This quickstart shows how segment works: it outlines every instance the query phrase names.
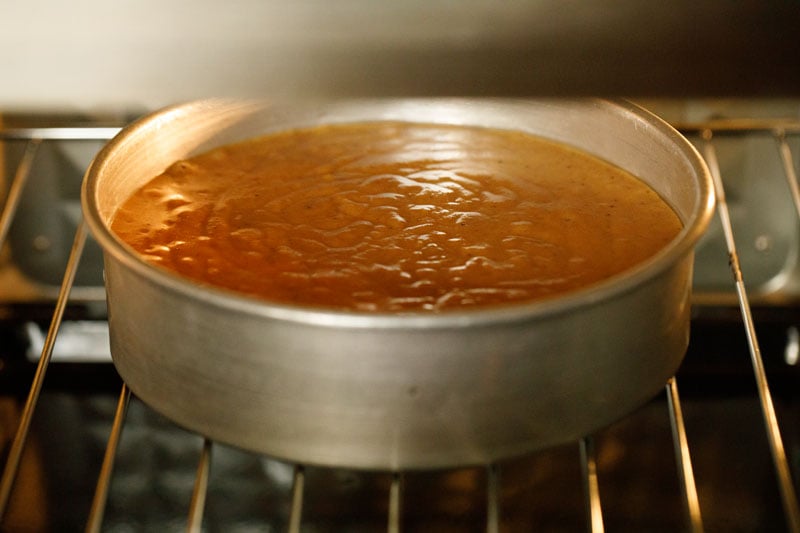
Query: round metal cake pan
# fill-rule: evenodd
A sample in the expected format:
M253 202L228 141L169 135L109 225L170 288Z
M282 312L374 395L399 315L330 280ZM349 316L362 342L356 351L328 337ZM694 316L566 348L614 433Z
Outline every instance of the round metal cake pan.
M113 360L121 376L139 398L178 424L213 439L266 455L304 463L375 469L431 468L490 462L576 439L621 418L654 396L679 367L688 344L693 248L712 216L714 199L708 170L694 148L666 123L629 102L592 100L523 100L408 99L277 105L268 102L219 99L193 102L153 113L124 129L100 152L88 170L81 195L86 222L103 249ZM277 130L324 123L393 120L477 125L522 130L572 145L631 172L653 187L676 211L685 225L679 236L654 257L620 276L556 299L505 307L416 315L353 313L272 304L199 285L146 263L108 228L118 206L137 188L177 160L225 144Z

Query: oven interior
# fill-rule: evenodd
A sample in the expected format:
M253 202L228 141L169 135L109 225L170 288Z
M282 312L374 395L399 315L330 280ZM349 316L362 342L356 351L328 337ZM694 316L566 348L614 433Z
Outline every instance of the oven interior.
M594 2L579 15L571 3L559 17L522 24L547 2L499 7L473 1L441 34L435 18L419 24L402 38L352 26L349 34L319 32L310 42L299 39L301 19L317 30L332 20L321 6L313 17L298 6L277 19L287 27L266 40L275 46L255 60L262 72L272 68L288 83L249 78L233 64L226 71L238 85L278 94L345 96L403 94L447 94L531 96L628 95L674 125L694 143L717 178L719 211L696 253L691 342L682 368L661 394L629 416L580 441L496 464L442 471L364 472L291 464L213 443L172 424L129 394L110 361L101 250L83 231L79 200L80 181L94 154L123 126L165 99L179 100L224 90L192 61L200 94L178 85L155 93L136 84L154 74L142 67L127 79L129 92L109 104L107 84L64 80L61 98L46 100L58 87L25 89L13 75L0 94L0 102L23 102L0 110L0 471L0 531L387 531L800 531L797 491L800 468L800 172L800 71L794 64L798 12L783 4L770 11L722 2L655 8L648 26L630 2L608 12ZM290 47L308 60L312 73L300 75L275 59ZM209 60L222 61L235 43L253 48L253 40L212 35L210 42L221 50ZM132 47L135 23L153 21L152 16L119 8L132 22L121 29L122 40ZM76 110L63 100L82 94L103 109ZM65 70L74 60L34 54L47 68ZM149 45L172 45L187 29L180 25ZM50 40L74 38L74 31L44 23ZM24 23L0 35L0 43L20 44ZM343 24L348 9L364 9L362 3L344 2L333 22ZM418 7L386 8L399 19L419 14ZM109 68L108 51L95 46L98 67ZM163 69L173 68L181 56L171 47ZM87 54L92 41L86 38L70 49ZM628 42L612 36L624 28L633 28ZM147 95L142 105L122 101L138 93ZM441 18L449 10L435 1L431 11ZM386 13L375 8L364 16L376 22ZM735 10L725 24L716 24L727 8ZM370 76L352 74L367 64ZM518 69L533 61L539 70ZM354 54L353 45L370 42ZM489 67L475 78L475 67ZM125 52L118 40L113 52Z
M165 530L186 528L197 482L207 476L201 522L204 530L284 530L383 530L395 523L409 530L583 530L598 512L608 530L672 530L688 528L698 519L708 530L787 528L780 480L775 468L751 359L754 347L763 361L792 486L800 468L800 435L798 425L798 277L800 269L796 183L800 146L799 106L795 101L761 102L754 117L749 105L691 104L671 119L719 172L746 292L737 296L721 217L716 220L697 249L692 337L688 354L672 388L625 419L582 441L483 468L428 472L356 472L288 464L217 444L205 446L202 438L178 428L132 397L123 418L115 421L122 384L109 360L100 249L91 239L68 266L74 239L80 223L79 188L84 170L102 143L133 117L73 117L7 116L3 125L3 173L5 177L4 246L0 272L3 352L0 369L3 453L9 466L12 445L54 316L64 313L32 420L4 518L6 529L80 529L92 516L92 502L98 492L107 491L101 520L103 530ZM677 388L698 508L688 505L682 459L676 459L675 394ZM110 478L98 481L109 436L117 422L123 425ZM71 291L61 310L55 310L63 277L79 258ZM749 308L757 337L749 342L741 307ZM650 109L664 104L663 115L677 114L672 105L648 101ZM600 511L592 511L590 496L601 503Z

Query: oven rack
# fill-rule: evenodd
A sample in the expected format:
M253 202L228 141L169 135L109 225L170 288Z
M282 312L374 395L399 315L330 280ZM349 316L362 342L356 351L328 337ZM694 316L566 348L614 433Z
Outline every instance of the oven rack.
M720 136L763 135L774 139L796 211L800 217L800 192L794 155L787 138L800 135L800 120L723 119L675 125L682 133L699 137L698 147L712 173L717 199L717 212L723 229L732 279L732 284L745 332L766 435L776 478L787 530L800 533L800 513L796 491L763 361L743 272L740 264L723 177L718 163L715 142ZM81 222L77 229L49 327L15 436L8 451L0 483L0 526L7 510L34 415L84 247L88 237L85 225ZM46 143L64 140L106 141L118 132L118 127L68 126L63 127L12 128L0 129L0 143L13 141L24 142L26 147L9 187L0 217L0 246L5 242L39 148ZM674 376L665 386L666 405L677 469L678 483L685 512L686 528L695 532L703 530L703 521L677 382ZM86 520L86 531L101 531L115 459L132 395L126 384L122 385L91 508ZM596 533L604 530L603 510L593 436L585 436L578 444L578 459L583 480L583 493L587 529ZM204 439L196 472L193 493L185 515L188 531L201 531L215 443ZM485 470L485 531L500 532L502 510L499 503L502 465L486 465ZM389 485L386 507L386 531L401 532L405 490L405 472L388 473ZM293 471L289 507L288 532L300 532L303 525L304 496L307 486L306 466L288 465Z

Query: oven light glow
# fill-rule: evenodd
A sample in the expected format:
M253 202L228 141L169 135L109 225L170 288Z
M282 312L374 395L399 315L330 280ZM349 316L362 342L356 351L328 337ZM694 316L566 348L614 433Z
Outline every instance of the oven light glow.
M784 357L786 364L795 366L800 358L800 332L796 326L790 326L787 331L787 343L785 348Z

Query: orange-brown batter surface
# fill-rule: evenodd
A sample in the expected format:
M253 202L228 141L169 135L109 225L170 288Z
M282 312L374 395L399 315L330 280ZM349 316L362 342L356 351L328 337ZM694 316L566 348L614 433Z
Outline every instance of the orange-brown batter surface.
M111 228L150 262L200 282L263 298L267 301L339 309L385 312L424 312L519 302L551 297L595 283L627 269L656 253L680 232L681 223L670 207L652 190L630 174L582 152L523 133L471 127L379 122L328 126L284 132L225 147L174 164L135 193L117 212Z

